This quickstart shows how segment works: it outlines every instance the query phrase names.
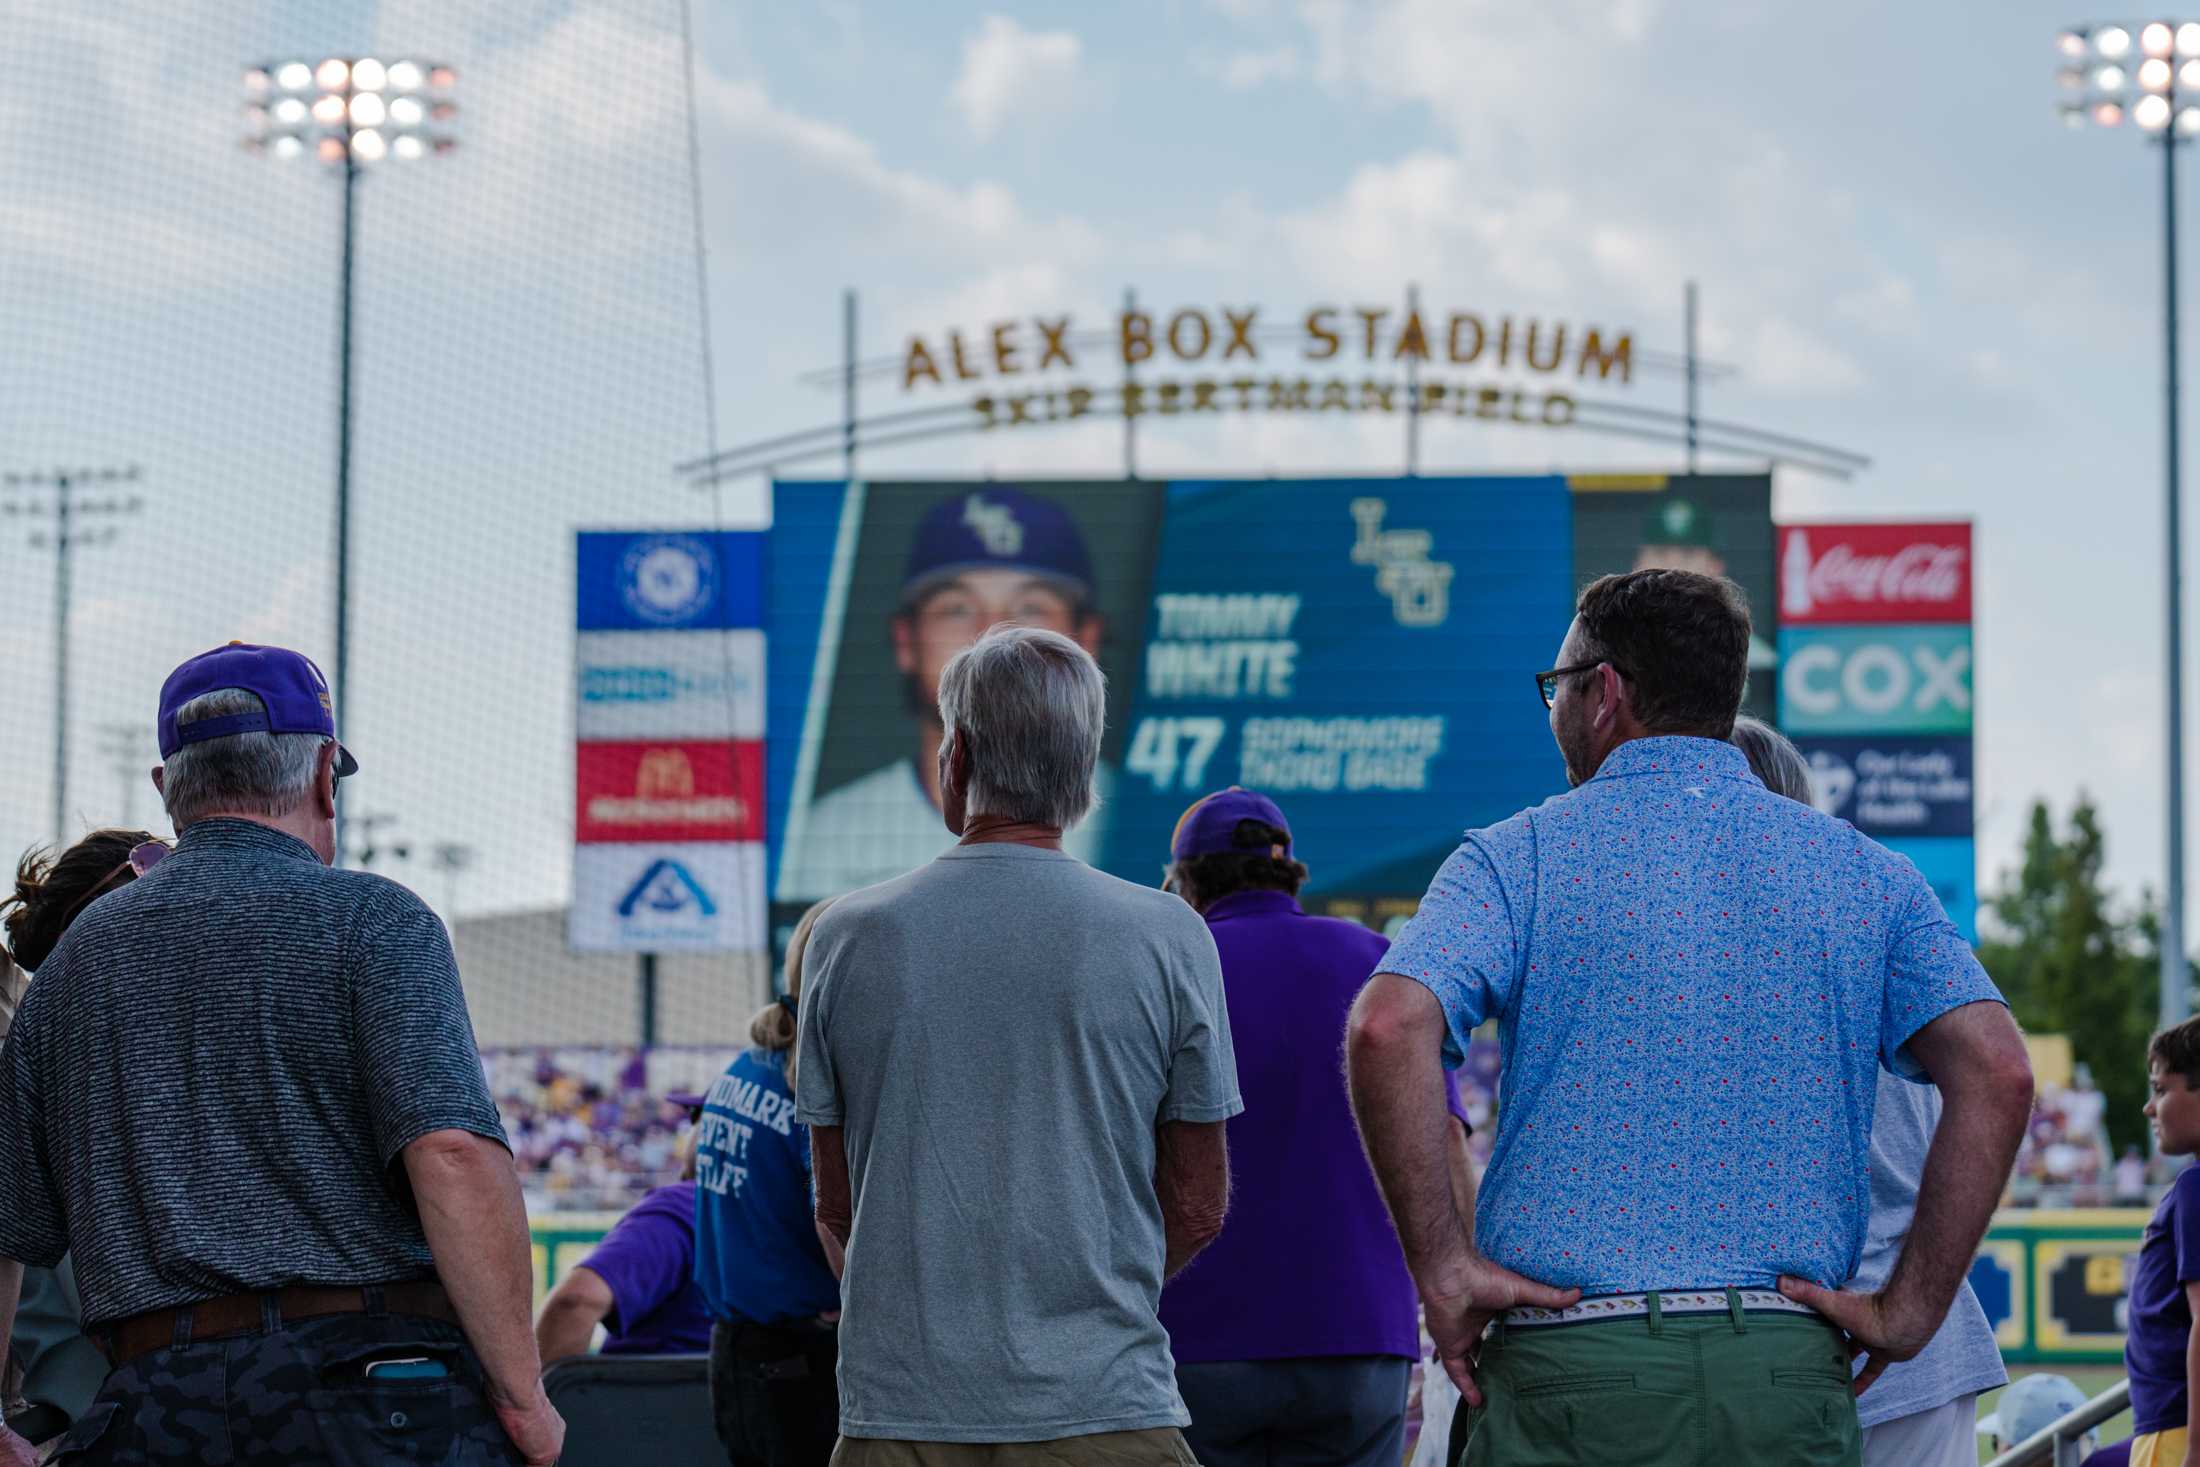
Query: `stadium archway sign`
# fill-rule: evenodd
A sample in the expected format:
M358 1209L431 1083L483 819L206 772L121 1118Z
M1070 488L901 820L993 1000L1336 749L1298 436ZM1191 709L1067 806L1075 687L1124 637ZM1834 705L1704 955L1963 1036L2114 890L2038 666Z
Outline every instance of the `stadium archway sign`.
M1420 426L1445 420L1592 432L1672 448L1681 446L1846 478L1869 463L1864 454L1629 398L1639 369L1674 375L1687 369L1683 358L1641 347L1632 328L1461 308L1423 309L1411 290L1402 305L1322 304L1286 310L1215 302L1149 309L1132 304L1099 317L1038 313L978 326L952 325L903 337L890 357L858 358L850 293L846 357L839 366L803 373L806 384L843 390L840 420L728 448L674 468L698 484L834 456L852 476L858 452L939 438L1115 419L1125 422L1126 474L1136 475L1131 450L1138 421L1265 413L1353 419L1395 414L1406 426L1409 472L1416 471ZM880 406L873 388L858 414L859 386L891 386L894 401Z
M1069 313L1004 321L967 334L960 328L909 337L901 357L901 390L982 384L969 403L980 430L1063 422L1101 411L1104 389L1074 375L1106 366L1122 374L1111 401L1123 417L1244 412L1420 412L1563 428L1577 420L1577 401L1564 385L1570 381L1633 383L1634 334L1597 326L1454 310L1425 313L1415 307L1318 305L1279 323L1264 323L1262 307L1184 306L1162 314L1130 307L1117 313L1103 332L1079 331ZM1523 373L1525 385L1456 381L1424 373L1449 367Z

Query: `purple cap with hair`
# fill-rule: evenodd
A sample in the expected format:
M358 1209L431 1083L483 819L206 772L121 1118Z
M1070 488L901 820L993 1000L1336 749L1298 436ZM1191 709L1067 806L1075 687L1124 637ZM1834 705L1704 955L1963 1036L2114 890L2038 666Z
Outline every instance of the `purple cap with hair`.
M313 734L335 741L332 701L327 683L314 661L295 650L233 642L186 660L169 675L161 691L157 727L159 750L164 760L174 757L184 745L249 732ZM180 724L176 714L186 704L209 693L236 689L257 695L263 708ZM342 778L358 772L357 761L339 744L335 773Z
M1289 827L1279 807L1265 795L1235 785L1202 798L1187 809L1177 823L1171 842L1171 861L1182 861L1204 855L1255 849L1239 844L1235 837L1238 824L1247 819L1259 821L1285 832L1285 842L1279 847L1270 846L1270 854L1285 861L1291 858Z

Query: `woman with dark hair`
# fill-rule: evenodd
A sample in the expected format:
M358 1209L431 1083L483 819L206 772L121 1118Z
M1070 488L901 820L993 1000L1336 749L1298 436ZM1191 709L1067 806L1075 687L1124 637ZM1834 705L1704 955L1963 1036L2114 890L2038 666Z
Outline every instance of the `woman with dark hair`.
M13 893L0 900L0 922L7 936L0 950L0 1042L4 1042L16 1009L28 989L29 971L41 966L75 918L97 898L135 879L169 849L148 832L110 828L94 831L58 855L34 847L19 861ZM12 1339L0 1356L0 1394L8 1427L34 1444L60 1435L90 1404L107 1372L107 1363L81 1329L81 1310L71 1263L66 1259L55 1269L25 1268Z

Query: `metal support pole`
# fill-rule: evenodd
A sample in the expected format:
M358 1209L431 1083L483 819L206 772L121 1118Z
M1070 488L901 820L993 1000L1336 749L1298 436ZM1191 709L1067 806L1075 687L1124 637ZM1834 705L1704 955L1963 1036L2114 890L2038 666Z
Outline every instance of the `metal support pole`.
M1692 474L1697 468L1698 432L1698 298L1696 282L1686 282L1684 322L1685 342L1685 391L1686 468Z
M2173 129L2163 130L2166 405L2165 424L2167 659L2167 733L2168 831L2167 870L2160 962L2160 1018L2165 1027L2182 1021L2189 1013L2189 980L2183 934L2185 902L2182 673L2182 625L2180 471L2180 393L2176 218L2176 143Z
M639 1022L640 1045L645 1048L655 1047L658 1037L658 958L656 954L646 952L638 955Z
M1418 476L1421 408L1419 386L1419 358L1408 357L1406 363L1406 377L1408 389L1408 404L1406 418L1406 459L1405 472L1408 477ZM1408 284L1407 299L1409 319L1417 319L1419 298L1417 284Z
M335 728L341 741L348 721L349 609L351 538L350 476L352 440L351 407L353 361L352 336L355 227L354 220L358 166L347 148L344 167L339 335L339 376L336 505L335 650L333 687ZM345 852L345 818L339 785L335 831L335 864L342 866Z
M854 289L844 291L844 322L843 464L844 480L853 481L856 474L858 403L858 297Z
M1131 409L1131 390L1134 378L1133 368L1126 349L1124 353L1123 371L1124 473L1127 480L1138 478L1136 446L1136 418ZM1135 289L1125 288L1123 309L1125 320L1136 308ZM1119 328L1119 344L1126 339Z
M52 827L57 850L68 845L67 801L69 718L69 635L73 541L71 490L73 483L70 473L61 470L55 474L56 498L56 539L55 612L56 646L54 676L54 759Z

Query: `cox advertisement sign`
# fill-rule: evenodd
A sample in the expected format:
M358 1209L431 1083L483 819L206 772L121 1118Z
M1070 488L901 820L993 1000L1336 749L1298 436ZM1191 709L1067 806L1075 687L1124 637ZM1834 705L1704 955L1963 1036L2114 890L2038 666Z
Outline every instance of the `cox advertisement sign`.
M1814 525L1784 527L1780 531L1779 570L1780 620L1785 626L1869 623L1968 623L1972 618L1972 549L1969 523L1943 524Z
M1792 736L1819 734L1969 734L1972 727L1971 628L1967 625L1897 625L1833 628L1785 627L1780 634L1779 725Z

